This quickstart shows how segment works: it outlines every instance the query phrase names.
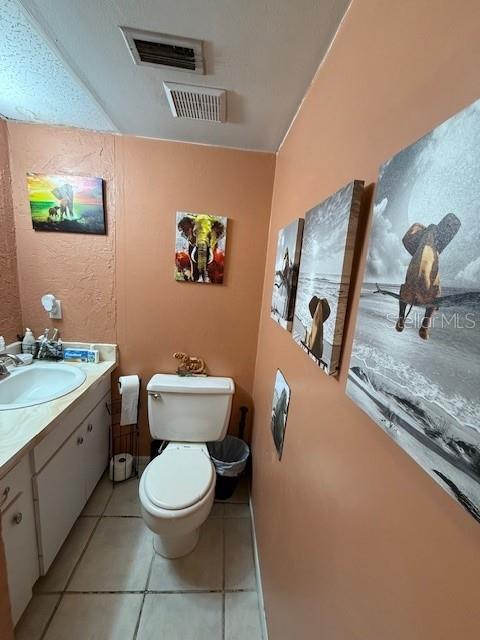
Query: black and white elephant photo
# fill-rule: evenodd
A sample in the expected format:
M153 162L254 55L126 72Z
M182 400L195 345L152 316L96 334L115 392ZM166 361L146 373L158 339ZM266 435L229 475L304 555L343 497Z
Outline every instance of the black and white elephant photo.
M478 393L480 374L480 172L480 101L477 101L384 163L380 168L373 209L373 223L357 318L356 330L347 382L347 394L446 491L465 509L480 522L480 402Z
M349 292L351 270L357 225L363 192L363 182L356 180L343 187L307 212L305 217L295 307L293 318L292 337L316 364L328 375L334 375L338 372L343 335L344 322Z

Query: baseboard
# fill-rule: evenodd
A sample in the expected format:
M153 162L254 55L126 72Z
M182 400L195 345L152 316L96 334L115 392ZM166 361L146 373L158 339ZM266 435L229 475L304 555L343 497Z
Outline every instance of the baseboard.
M267 626L263 594L263 587L261 577L261 573L259 561L255 524L251 495L249 499L249 504L252 526L252 532L254 555L254 561L257 585L260 616L262 635L263 640L268 640L268 630Z

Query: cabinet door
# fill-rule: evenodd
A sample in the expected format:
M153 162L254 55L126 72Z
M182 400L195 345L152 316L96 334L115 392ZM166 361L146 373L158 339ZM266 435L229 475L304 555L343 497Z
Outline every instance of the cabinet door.
M75 407L62 417L61 422L33 449L34 471L38 473L49 460L59 449L68 438L79 426L92 409L98 404L105 395L110 393L110 376L105 376L101 381L93 390L89 390L85 395L81 397Z
M39 575L38 555L32 492L30 487L29 491L23 492L9 507L2 515L2 529L6 560L8 584L13 621L15 625L32 597L32 588Z
M34 478L36 490L39 529L40 533L40 558L42 574L45 574L79 515L85 503L85 491L84 452L86 444L86 434L82 424L70 437L42 470Z
M89 498L94 489L105 470L108 463L109 453L109 435L110 415L107 408L107 403L110 404L110 394L107 394L92 412L84 422L85 440L84 458L85 480L85 501Z

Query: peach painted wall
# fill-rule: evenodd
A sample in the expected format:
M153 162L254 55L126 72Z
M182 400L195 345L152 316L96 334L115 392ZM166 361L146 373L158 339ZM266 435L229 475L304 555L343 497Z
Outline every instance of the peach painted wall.
M19 269L20 291L24 322L39 332L46 326L59 326L65 339L117 342L120 350L120 373L139 373L146 382L155 371L174 371L173 351L184 350L204 357L212 374L233 376L237 385L232 421L236 424L239 404L251 404L255 357L275 163L275 155L106 135L71 129L9 123L8 128ZM108 236L97 236L33 232L26 190L26 174L30 172L73 173L101 176L106 180ZM201 211L228 216L228 228L225 282L220 286L174 282L175 215L177 210ZM65 317L60 321L49 320L40 305L40 296L51 291L62 301ZM0 556L0 638L8 640L7 593L2 580L4 575ZM142 454L149 454L149 430L143 401L141 430Z
M6 121L0 118L0 302L0 335L3 335L7 343L15 340L17 333L21 333L22 323L17 268L15 234L8 151L8 138Z
M138 373L146 383L154 372L175 370L172 352L181 350L204 357L213 374L234 376L237 386L232 424L238 421L237 407L243 404L251 405L251 397L275 161L275 155L94 133L72 129L8 123L19 270L20 291L24 323L39 333L47 326L58 326L65 340L118 342L120 352L120 373ZM26 172L73 173L101 176L106 180L108 236L35 232L32 228L26 189ZM174 282L175 215L177 210L208 212L228 216L225 284L217 286ZM50 321L40 305L40 295L52 291L62 302L64 317L61 321ZM149 430L143 401L142 412L142 453L149 454Z
M115 297L115 221L116 213L114 167L115 136L64 128L12 123L8 123L12 193L15 217L20 293L24 324L40 334L46 326L59 326L63 339L98 342L114 342L116 334ZM107 236L60 233L35 232L32 227L26 182L26 172L92 175L104 178L106 183ZM63 317L61 321L50 320L40 304L40 297L46 293L52 293L62 301Z
M161 142L130 137L117 138L117 181L121 214L117 221L117 305L118 341L121 351L121 373L139 373L146 383L153 373L160 371L174 371L178 363L171 357L174 351L183 351L205 358L211 374L234 377L237 388L232 415L232 425L236 426L238 419L237 407L244 403L250 407L264 270L275 162L273 155L178 143ZM177 211L205 212L228 217L225 277L223 285L205 285L174 281L174 248ZM148 452L149 436L144 401L142 415L144 453Z
M354 0L331 48L278 155L255 376L254 473L253 498L270 640L315 639L342 640L477 640L480 636L480 617L478 613L478 577L480 573L480 526L346 396L344 390L365 255L368 203L363 214L343 358L339 379L326 377L281 328L269 318L275 247L278 230L355 177L374 183L380 163L480 96L478 77L480 4L475 0L459 3L427 0ZM281 368L290 384L292 395L282 462L277 462L270 432L270 410L276 368Z

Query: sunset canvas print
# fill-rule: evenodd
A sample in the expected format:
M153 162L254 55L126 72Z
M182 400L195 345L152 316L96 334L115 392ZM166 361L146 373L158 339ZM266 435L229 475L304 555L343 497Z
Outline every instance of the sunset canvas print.
M96 177L27 173L27 184L33 228L37 231L45 231L94 234L106 234L104 213L103 192L103 179Z

